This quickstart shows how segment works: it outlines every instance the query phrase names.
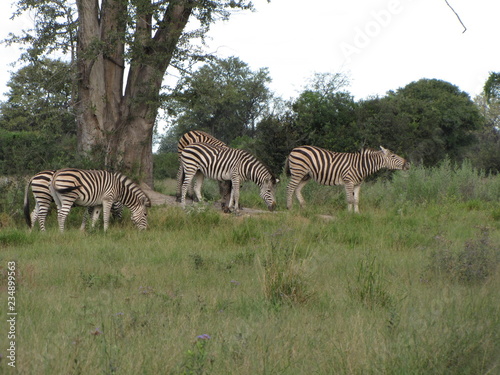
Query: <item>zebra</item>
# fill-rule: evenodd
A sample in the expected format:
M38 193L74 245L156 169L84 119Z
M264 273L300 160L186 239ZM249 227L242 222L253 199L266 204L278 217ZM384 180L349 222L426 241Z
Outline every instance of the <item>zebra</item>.
M260 194L270 211L274 210L276 206L275 193L276 185L279 181L270 171L266 166L256 159L253 155L246 151L227 147L221 147L203 143L197 143L185 147L181 154L181 162L184 172L184 179L182 188L181 205L185 207L185 198L188 188L194 177L198 180L195 186L195 192L198 198L201 199L201 183L205 177L220 181L231 181L232 185L229 202L228 209L236 211L239 209L239 196L240 184L247 180L251 180L259 186L260 190Z
M29 180L25 189L24 202L24 212L25 220L31 231L37 221L39 222L40 230L45 232L45 221L50 209L51 203L54 201L49 188L50 182L56 170L44 170L36 174ZM100 208L97 206L93 207L88 207L84 214L80 230L84 230L86 225L87 216L92 216L92 227L94 227L100 213ZM121 219L122 217L123 204L120 202L114 202L111 209L111 213L115 219ZM29 188L31 187L35 202L35 207L30 214L29 199Z
M135 225L140 229L146 229L147 225L147 207L151 206L150 200L140 188L139 186L126 176L120 173L101 170L85 170L68 168L56 171L49 186L51 194L55 201L58 209L58 222L60 231L64 232L64 224L67 216L73 204L84 206L97 206L102 205L104 226L104 232L108 227L110 212L112 204L118 201L131 210L131 218Z
M292 209L292 200L294 192L302 208L305 202L301 194L302 189L309 179L313 179L321 185L344 185L349 211L359 212L358 204L360 187L362 182L366 177L383 168L404 170L408 170L410 166L405 159L380 146L380 150L364 149L357 153L339 153L313 146L301 146L293 149L286 160L285 169L287 175L291 177L287 187L287 208Z
M179 167L177 175L177 188L176 192L177 202L181 201L182 186L184 179L184 173L182 165L180 162L182 152L186 146L196 143L206 143L221 147L227 147L227 145L223 142L209 134L203 131L197 130L193 130L186 133L180 138L177 146L177 150L179 159ZM221 197L221 205L223 210L226 211L228 206L228 200L230 196L231 186L231 181L219 181L219 189ZM189 185L189 195L196 199L193 194L192 185Z

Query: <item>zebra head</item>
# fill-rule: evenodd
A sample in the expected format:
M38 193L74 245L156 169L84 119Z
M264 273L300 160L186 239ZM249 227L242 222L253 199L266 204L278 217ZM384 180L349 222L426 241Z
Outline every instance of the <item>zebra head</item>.
M408 161L389 150L384 148L381 145L380 148L381 149L383 153L384 167L390 169L408 170L410 168L410 164Z
M269 210L273 212L276 207L276 202L275 195L277 182L278 184L280 180L271 175L270 178L265 179L263 183L260 186L260 196L265 202Z
M143 230L147 228L147 207L151 207L151 203L148 197L142 194L138 199L138 204L134 205L130 207L131 211L131 218L133 222L139 230Z

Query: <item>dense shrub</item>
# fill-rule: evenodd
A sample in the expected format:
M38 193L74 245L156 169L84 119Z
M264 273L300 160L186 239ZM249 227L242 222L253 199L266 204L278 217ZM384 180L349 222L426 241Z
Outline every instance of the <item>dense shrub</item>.
M177 153L160 153L153 155L153 163L154 179L160 179L171 178L175 179L177 175L179 165Z
M14 176L33 174L40 170L61 168L73 164L75 160L76 137L72 136L67 136L53 135L36 132L13 132L0 129L0 174Z

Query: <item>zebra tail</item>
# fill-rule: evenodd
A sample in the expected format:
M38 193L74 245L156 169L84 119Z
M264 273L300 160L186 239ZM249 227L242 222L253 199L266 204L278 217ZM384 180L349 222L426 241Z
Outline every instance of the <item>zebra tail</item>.
M285 163L285 172L288 177L290 177L291 176L289 163L289 159L287 156Z
M31 230L32 225L31 220L30 210L29 203L29 189L31 185L32 182L30 178L27 184L25 189L24 202L24 207L23 205L25 221L28 225L28 226Z

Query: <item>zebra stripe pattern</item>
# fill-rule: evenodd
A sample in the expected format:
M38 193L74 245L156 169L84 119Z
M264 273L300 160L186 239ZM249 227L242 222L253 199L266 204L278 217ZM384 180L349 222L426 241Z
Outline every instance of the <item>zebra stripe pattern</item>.
M55 172L55 170L48 170L39 172L32 177L26 186L24 198L24 212L25 220L29 228L32 229L37 220L39 222L40 230L45 232L45 221L50 209L51 203L54 201L50 192L49 186ZM84 214L82 222L81 229L84 230L86 225L87 216L92 216L92 229L99 218L100 210L98 206L90 206ZM112 216L116 219L121 219L122 217L123 204L120 202L114 202L111 209ZM35 207L30 214L29 201L29 188L31 187L35 202Z
M380 151L369 149L365 149L358 153L339 153L312 146L301 146L292 150L286 161L285 169L287 174L291 177L287 187L287 208L292 209L293 194L295 194L301 206L305 204L301 191L309 179L313 179L321 185L344 185L349 211L359 212L359 194L361 183L366 177L383 168L405 170L409 169L409 163L403 158L382 147Z
M189 145L199 143L205 143L221 147L228 147L225 143L219 140L206 132L197 130L186 132L179 140L177 148L180 162L182 150ZM231 183L227 181L219 181L219 189L221 196L221 205L224 211L227 209L229 197L230 197ZM176 192L177 202L181 201L182 186L184 179L184 172L181 162L179 168L177 175L177 188ZM193 197L193 192L192 185L189 185L188 195L192 197L196 200L197 197Z
M275 194L276 184L280 181L274 177L268 168L249 153L243 150L226 147L220 147L204 143L197 143L185 147L181 154L181 164L184 170L184 179L182 189L181 204L185 207L185 198L188 187L194 178L198 179L196 186L195 192L198 198L201 199L201 191L200 187L204 177L220 181L231 181L232 186L228 208L231 210L239 210L239 192L241 183L247 180L251 180L259 186L260 190L260 195L265 202L269 210L273 211L276 206Z
M121 202L125 206L130 209L132 221L140 229L145 229L147 226L147 207L151 206L150 200L140 188L129 178L117 172L112 172L100 170L61 169L55 172L49 187L51 193L58 208L58 220L60 232L64 230L64 224L67 216L73 204L84 206L102 206L104 223L104 230L106 231L108 227L110 212L113 202Z

